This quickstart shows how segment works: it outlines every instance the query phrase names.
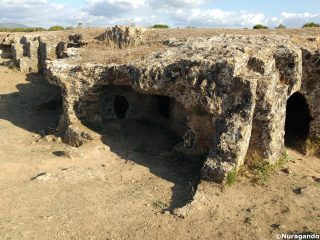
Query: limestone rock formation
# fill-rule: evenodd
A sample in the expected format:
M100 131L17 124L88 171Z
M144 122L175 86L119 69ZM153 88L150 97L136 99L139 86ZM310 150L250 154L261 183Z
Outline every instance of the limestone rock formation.
M164 52L152 54L148 57L130 64L111 64L107 65L87 63L77 64L58 61L48 62L48 77L50 82L59 86L64 94L64 114L60 124L63 128L68 129L75 124L79 124L79 113L87 115L81 111L81 103L86 96L97 97L98 89L106 85L130 87L135 92L144 94L168 96L180 104L186 110L188 130L184 133L184 153L194 154L207 153L208 157L202 169L202 178L223 183L228 172L237 169L243 164L246 154L250 151L259 151L268 161L274 161L281 153L283 149L284 123L287 96L301 87L302 66L301 50L288 42L283 46L285 39L277 38L251 37L223 35L217 37L207 39L199 38L184 40L176 40L172 39L166 43L167 47Z
M99 138L99 134L87 128L83 123L86 119L97 123L107 117L121 117L110 105L103 103L115 101L118 92L132 103L130 117L151 117L156 115L152 106L159 98L169 102L170 127L183 138L183 142L175 147L187 155L207 155L201 171L202 179L224 183L229 172L237 171L249 154L258 154L265 161L273 163L278 160L284 149L286 107L288 98L297 92L303 94L307 100L312 120L310 124L310 136L320 137L320 125L318 97L320 93L320 71L319 50L304 48L291 42L290 36L256 35L251 36L224 34L208 38L200 37L181 39L170 38L159 42L162 47L152 53L128 63L87 62L80 54L87 48L70 48L69 42L82 43L84 38L81 34L61 39L50 36L30 36L18 37L10 36L4 43L12 48L12 57L23 71L29 68L45 71L48 81L60 87L63 99L63 113L60 120L60 128L65 134L64 141L77 147L88 141ZM135 47L143 42L144 37L143 30L137 28L115 27L109 29L96 39L106 43L104 51L120 53L128 46ZM143 114L136 114L142 109Z
M136 46L140 44L143 40L143 34L145 31L145 29L140 27L117 26L116 26L115 27L109 28L102 34L96 37L98 38L95 39L106 42L106 45L111 47L114 48L120 48L118 49L124 48L130 46Z

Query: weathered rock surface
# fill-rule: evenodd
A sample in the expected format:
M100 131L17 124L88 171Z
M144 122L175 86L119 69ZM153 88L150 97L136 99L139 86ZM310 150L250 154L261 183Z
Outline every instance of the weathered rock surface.
M292 44L289 36L249 36L223 34L210 38L169 39L161 42L164 47L160 50L130 63L108 64L88 62L81 58L79 52L84 50L66 47L71 40L75 43L83 41L81 34L65 40L45 42L48 37L28 38L19 43L14 37L10 44L15 50L13 55L15 60L22 59L21 70L27 69L23 66L34 66L24 58L34 59L38 48L37 68L45 71L49 82L61 88L64 111L60 121L60 129L65 132L64 141L77 146L100 136L81 124L83 120L101 121L101 114L115 115L112 111L105 113L100 112L101 98L113 98L115 93L109 86L114 87L129 99L139 100L139 94L146 96L163 96L171 99L170 111L172 112L171 127L183 137L183 144L179 145L179 150L187 154L206 154L207 158L202 169L202 179L224 183L229 172L236 171L244 162L247 155L258 154L266 161L273 163L278 160L284 148L286 108L287 99L298 90L305 95L308 101L311 115L315 120L311 122L310 135L319 136L320 127L319 108L317 103L320 89L317 82L320 78L319 51L302 48L296 44ZM114 47L118 51L127 46L135 46L142 43L143 36L142 31L135 29L132 34L127 28L114 27L96 38L100 41L106 42L107 48ZM153 97L147 97L140 104L149 115L154 114L147 105L153 101ZM19 53L17 44L27 45L25 52Z
M79 124L77 105L85 95L94 95L98 86L110 85L119 86L130 86L134 92L145 94L168 96L181 104L186 111L188 131L184 134L184 153L208 153L208 158L202 170L202 175L205 179L223 182L228 172L235 170L242 164L248 151L259 151L266 159L273 161L280 155L283 148L284 122L287 96L301 87L302 65L301 50L291 44L284 38L245 37L241 36L223 35L209 39L199 38L184 40L176 40L172 39L166 42L168 47L164 52L152 54L146 58L130 64L115 64L105 65L88 63L78 64L70 64L66 61L58 61L48 62L48 77L50 82L59 86L64 94L64 113L61 123L62 128L75 124Z
M146 30L144 28L138 27L116 26L115 27L109 28L102 34L96 37L98 38L95 39L105 42L107 46L114 48L118 48L121 49L130 46L136 46L142 43L143 39L143 34Z

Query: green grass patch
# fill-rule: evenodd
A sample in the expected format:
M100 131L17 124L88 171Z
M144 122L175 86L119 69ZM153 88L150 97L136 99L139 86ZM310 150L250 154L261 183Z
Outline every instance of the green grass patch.
M275 164L271 164L263 160L263 159L259 154L255 153L254 153L250 155L252 156L247 157L247 159L245 165L240 171L243 175L245 173L249 173L249 177L250 177L252 182L258 184L265 185L265 184L274 173L281 169L286 165L289 160L288 154L284 153L283 153L279 159Z
M152 206L156 209L158 209L163 210L167 208L168 208L169 205L166 203L163 202L159 200L154 202L153 201Z
M234 185L237 179L237 172L238 171L234 170L230 172L229 172L227 176L227 178L226 185L230 186Z

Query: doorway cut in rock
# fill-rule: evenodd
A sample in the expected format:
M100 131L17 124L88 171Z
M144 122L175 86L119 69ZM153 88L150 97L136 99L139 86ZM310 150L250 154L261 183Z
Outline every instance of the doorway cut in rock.
M129 107L129 104L126 98L127 97L116 95L114 99L114 111L118 119L124 119L126 115L127 111Z
M170 118L170 98L165 96L157 96L158 106L158 113L162 116L168 119Z
M135 92L131 87L117 86L95 86L81 99L77 105L77 115L84 124L92 126L103 125L111 120L119 120L126 119L132 121L144 122L145 124L162 126L163 128L173 132L182 138L188 129L188 121L187 114L183 106L173 98L167 96L144 94Z
M13 57L11 47L11 45L1 44L0 45L0 58L7 59L12 59Z
M285 130L285 142L286 146L291 147L297 148L302 143L309 137L309 129L312 118L310 114L308 104L306 99L301 93L297 92L290 96L290 97L287 101L286 113Z

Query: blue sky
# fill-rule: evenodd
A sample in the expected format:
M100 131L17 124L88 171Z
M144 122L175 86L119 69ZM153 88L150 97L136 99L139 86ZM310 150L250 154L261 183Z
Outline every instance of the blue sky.
M282 23L291 28L298 27L307 22L313 21L320 22L320 0L207 0L96 0L84 0L80 1L68 0L0 0L0 22L12 22L25 24L31 26L40 26L47 27L58 24L65 26L75 26L79 20L88 26L108 26L118 24L132 24L144 26L148 26L159 23L164 23L174 27L183 27L187 26L202 27L229 28L238 28L251 27L256 24L264 24L270 27L274 27Z
M300 0L236 0L218 0L216 1L210 1L207 6L213 8L219 8L225 10L245 10L253 12L262 12L269 16L279 15L282 12L292 12L299 13L306 12L315 13L320 12L320 0L304 0L306 1Z

